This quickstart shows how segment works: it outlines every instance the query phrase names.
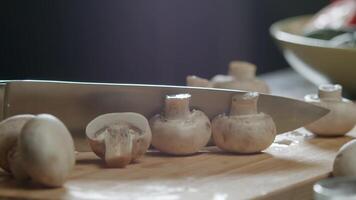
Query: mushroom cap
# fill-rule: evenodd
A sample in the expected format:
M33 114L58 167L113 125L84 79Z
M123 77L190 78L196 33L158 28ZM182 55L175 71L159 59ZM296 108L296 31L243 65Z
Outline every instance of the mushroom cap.
M198 152L202 148L207 145L211 136L211 126L209 118L202 112L198 110L193 110L186 118L180 119L167 119L163 116L158 114L150 119L150 123L152 131L152 144L154 147L162 152L175 155L187 155L192 154Z
M269 147L273 142L275 138L276 134L276 128L274 123L272 119L269 115L262 113L257 114L247 115L236 115L232 116L220 115L214 118L212 122L212 126L213 134L214 141L217 146L222 149L229 152L244 153L254 153L259 152Z
M34 115L25 114L23 115L18 115L10 117L0 122L0 167L9 172L10 172L10 169L8 159L8 155L9 151L13 148L15 148L18 138L24 125L31 119L35 117Z
M26 123L21 132L19 140L19 150L22 157L22 163L27 173L34 181L50 187L54 187L61 186L64 182L74 166L75 162L74 142L66 126L57 118L48 114L40 114Z
M329 109L330 111L329 113L320 119L304 127L310 131L317 135L324 136L341 136L352 130L356 123L356 107L354 103L347 99L343 98L340 100L323 100L319 99L317 95L305 95L305 101L313 104L319 106Z
M8 154L8 161L10 170L12 175L16 180L21 180L19 181L25 180L29 178L29 176L26 171L27 170L23 167L22 160L22 156L19 150L19 145L16 145L13 149L12 147L10 151Z
M186 77L186 82L187 86L198 87L212 87L212 83L207 79L202 78L197 76L191 75L190 75Z
M86 127L86 134L90 145L94 153L101 158L105 158L105 134L103 134L105 130L112 126L116 124L126 124L136 129L140 130L141 135L133 141L135 141L133 145L132 152L132 156L133 160L137 159L145 153L149 147L152 137L151 130L147 119L142 115L137 113L127 112L121 113L110 113L101 115L92 120Z
M333 167L333 175L336 176L356 176L356 155L355 157L356 151L356 140L352 140L341 147L336 156Z

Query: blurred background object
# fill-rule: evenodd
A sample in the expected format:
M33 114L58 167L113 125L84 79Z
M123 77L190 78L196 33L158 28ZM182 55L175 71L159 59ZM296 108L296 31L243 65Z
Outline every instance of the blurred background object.
M311 15L306 15L284 19L274 23L271 27L271 34L275 39L281 48L285 58L292 67L304 77L316 85L327 83L336 83L343 86L345 95L353 99L356 97L356 82L355 78L356 70L356 49L353 44L356 44L356 27L354 21L356 21L356 0L338 0L323 9L313 16Z
M175 84L184 85L186 74L198 74L203 77L209 78L216 74L226 72L229 62L236 59L249 61L257 64L259 74L279 69L288 66L269 35L268 28L273 22L287 17L314 13L327 4L329 0L304 0L296 1L274 0L267 1L255 0L226 0L222 1L208 0L182 1L175 0L171 1L157 0L152 1L136 0L110 1L48 1L22 2L12 1L3 7L4 20L1 33L0 79L43 79L85 81L143 83L162 84Z

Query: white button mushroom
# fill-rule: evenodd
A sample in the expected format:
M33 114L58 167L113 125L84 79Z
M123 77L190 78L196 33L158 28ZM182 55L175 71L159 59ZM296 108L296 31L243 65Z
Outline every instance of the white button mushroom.
M65 181L75 164L75 156L74 143L71 135L65 125L57 118L51 115L45 114L41 114L30 120L23 127L19 140L19 153L22 158L22 165L30 177L35 181L45 185L54 187L61 186Z
M340 136L344 135L348 132L355 126L356 122L356 108L354 104L349 100L341 97L342 87L339 85L332 85L328 84L319 86L318 95L305 95L305 101L313 104L319 106L329 109L330 111L328 114L315 122L306 126L306 130L307 129L315 134L322 136Z
M267 84L263 81L256 78L256 67L254 64L242 61L232 61L229 66L229 75L234 79L230 81L218 82L214 82L214 87L218 88L233 89L251 91L263 93L269 93L269 88Z
M109 167L123 167L132 162L137 160L146 152L150 145L152 136L148 121L145 117L137 113L132 113L129 112L125 113L110 113L98 116L89 123L86 128L86 134L90 145L94 153L105 161Z
M266 114L257 112L257 102L259 96L257 92L249 92L245 94L237 94L232 97L232 102L229 117L223 114L218 116L213 119L212 123L213 137L216 145L222 149L229 152L242 153L257 153L269 147L274 141L276 134L276 129L275 124L270 116Z
M152 131L152 145L154 147L162 152L175 155L189 155L198 152L202 147L206 146L211 136L211 126L209 118L201 111L197 110L190 111L189 105L191 96L190 94L179 94L175 95L170 95L166 96L165 103L164 113L155 115L150 119L150 123Z
M356 140L352 140L341 147L336 156L333 167L333 175L336 176L356 176Z
M17 135L16 141L10 150L1 154L2 160L7 159L8 165L8 170L18 179L23 179L29 177L34 181L46 186L57 187L62 185L71 171L75 163L74 142L68 130L62 122L54 116L46 114L41 114L36 116L28 115L23 115L12 117L1 122L0 135L3 136L9 135L9 133L13 131L12 135ZM2 127L9 127L7 129Z
M17 143L18 138L24 125L31 119L35 117L34 115L17 115L8 118L0 122L0 167L6 171L11 172L8 161L8 154L10 151L14 151Z

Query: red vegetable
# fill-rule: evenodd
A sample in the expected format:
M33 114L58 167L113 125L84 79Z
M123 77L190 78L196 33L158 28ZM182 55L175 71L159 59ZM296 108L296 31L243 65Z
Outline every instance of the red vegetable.
M345 30L356 29L356 0L339 0L333 2L329 5L321 10L314 16L306 27L306 32L314 32L314 31L327 29L328 30Z

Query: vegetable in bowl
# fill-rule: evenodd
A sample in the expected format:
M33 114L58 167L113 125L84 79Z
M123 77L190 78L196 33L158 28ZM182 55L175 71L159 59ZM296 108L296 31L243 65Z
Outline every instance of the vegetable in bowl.
M318 12L306 25L304 29L304 36L318 39L327 40L332 46L337 47L356 48L356 0L339 0L332 3Z

